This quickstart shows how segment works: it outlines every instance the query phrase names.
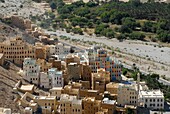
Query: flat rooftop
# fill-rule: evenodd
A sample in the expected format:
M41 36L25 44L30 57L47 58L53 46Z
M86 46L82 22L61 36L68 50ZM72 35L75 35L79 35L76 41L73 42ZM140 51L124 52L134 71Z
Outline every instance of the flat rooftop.
M78 98L75 96L71 96L67 94L61 94L60 99L60 101L74 101L72 100Z
M150 97L151 98L156 98L154 97L159 98L163 98L164 97L163 93L159 90L151 90L149 91L141 91L141 95L146 98Z
M78 105L82 105L82 100L80 100L74 99L72 102L73 106L74 104Z
M62 90L62 87L52 87L54 88L50 89L50 91L61 90Z
M52 68L48 69L48 71L53 72L57 71L57 68Z
M62 71L57 71L56 74L58 75L62 75Z
M108 98L104 98L102 101L102 103L107 104L114 105L116 102L116 100L109 100Z
M38 98L36 99L47 100L55 100L57 98L54 96L39 96L35 98Z
M105 85L107 86L105 87L110 88L118 88L119 83L111 82Z
M22 85L20 89L26 91L32 91L34 89L34 85Z
M69 65L77 65L77 63L69 63Z
M88 90L88 92L98 93L97 92L99 91L97 90Z

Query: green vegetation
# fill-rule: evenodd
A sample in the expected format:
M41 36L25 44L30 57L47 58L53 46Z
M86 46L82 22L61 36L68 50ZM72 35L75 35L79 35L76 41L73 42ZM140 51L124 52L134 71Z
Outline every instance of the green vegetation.
M145 36L144 34L138 32L135 32L131 33L129 37L131 38L129 39L133 39L144 40Z
M105 36L109 38L114 38L114 32L111 28L110 29L108 25L104 24L99 24L101 25L97 25L95 30L95 34L99 36L101 35Z
M7 24L11 24L11 20L9 19L4 19L0 18L0 22L1 20L2 22Z
M64 4L62 0L47 0L45 1L49 2L53 12L51 12L60 16L58 16L50 17L45 19L41 19L41 22L47 21L45 20L51 19L51 25L53 29L62 28L67 28L67 31L70 32L75 31L75 29L79 28L83 30L85 33L86 28L90 28L94 30L95 34L98 36L105 36L109 38L113 38L116 37L119 39L127 39L127 38L131 39L144 40L146 36L147 37L154 41L161 40L159 41L166 42L170 42L170 5L165 3L158 3L151 2L145 3L141 3L137 1L133 0L129 2L118 2L112 1L108 3L103 3L99 6L98 3L93 2L83 3L83 1L79 1L71 4ZM152 37L150 34L148 37L147 33L152 33ZM79 31L78 34L80 33Z
M74 28L72 31L76 34L78 34L83 35L83 31L79 28Z
M133 110L129 108L126 109L126 114L135 114Z

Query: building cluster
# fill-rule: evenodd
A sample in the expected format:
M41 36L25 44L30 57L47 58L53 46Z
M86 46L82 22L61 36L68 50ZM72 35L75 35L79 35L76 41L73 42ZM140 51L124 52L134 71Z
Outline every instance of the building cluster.
M126 109L130 109L136 114L138 113L137 107L143 107L142 109L146 108L154 110L160 110L164 109L164 98L163 93L159 90L149 90L147 86L146 86L144 82L140 82L140 83L133 81L127 82L129 81L127 81L120 83L114 82L110 82L106 85L106 89L104 92L99 90L85 89L84 88L82 83L80 82L71 82L66 85L63 87L54 87L49 90L49 94L45 96L41 96L34 95L35 90L35 86L33 85L22 85L19 81L16 85L14 89L17 92L21 92L24 94L18 94L18 96L15 100L19 105L23 107L23 112L29 114L37 113L48 114L110 114L121 113L126 114Z
M90 49L86 50L85 54L75 53L77 54L68 54L69 52L69 48L66 48L60 43L54 46L55 45L50 45L50 51L45 50L48 45L44 45L40 43L38 45L36 42L35 49L35 58L33 58L29 57L24 59L23 64L23 71L20 73L22 74L24 79L29 82L37 85L44 88L49 89L53 87L62 87L70 82L78 82L86 86L82 88L89 89L98 90L103 93L106 89L106 84L107 84L112 81L121 81L121 64L117 61L112 58L108 55L106 50L99 48L94 47ZM62 59L60 59L59 55L63 55ZM47 56L49 51L51 55ZM53 55L53 54L57 54L58 56ZM49 59L46 61L47 57Z
M43 45L45 44L38 42L34 44L36 45L31 45L27 43L22 39L19 37L9 40L7 40L3 42L0 43L0 54L2 55L1 57L16 64L21 66L23 63L25 58L29 58L38 59L39 62L37 63L40 63L45 67L49 65L47 62L47 65L45 59L49 58L53 55L66 54L70 53L70 51L71 47L63 45L63 44L57 42L57 43L49 45ZM56 62L55 60L54 63ZM4 60L3 58L2 60ZM1 63L3 63L2 61ZM46 70L48 70L47 68Z
M113 58L108 54L106 50L98 46L95 46L86 50L85 49L85 53L69 53L61 44L51 45L45 45L41 43L36 43L34 47L35 57L29 56L23 58L23 68L20 73L26 81L34 85L22 85L21 81L17 83L14 89L18 96L15 100L19 105L23 107L23 113L32 114L32 113L53 114L105 114L122 113L126 113L126 110L130 108L135 113L137 113L137 107L142 107L150 109L159 110L164 109L164 98L163 93L159 90L149 90L145 83L146 82L140 82L140 76L138 76L138 81L128 80L129 79L123 80L121 73L121 63ZM35 85L40 88L44 89L49 90L49 94L44 96L35 94ZM37 52L36 48L37 49L41 52ZM50 46L52 48L45 48Z
M31 40L39 40L45 44L55 44L57 40L53 38L49 37L51 36L45 33L44 32L41 28L34 24L33 25L30 19L26 19L16 14L15 14L11 16L4 17L3 20L11 22L11 25L25 31L25 33L31 37L35 38ZM46 6L45 2L44 5L45 6Z
M90 48L85 51L85 60L86 58L88 62L90 67L91 67L93 73L96 73L98 69L102 68L109 72L110 72L110 80L112 81L121 80L121 67L122 67L119 61L116 61L116 59L111 57L112 56L108 56L107 50L103 49L102 50L100 46L96 46L91 48Z
M14 100L23 108L23 113L30 114L36 113L49 114L105 114L122 113L126 113L126 110L130 108L135 113L137 113L137 107L142 107L151 109L155 110L159 110L164 109L164 97L163 93L159 90L149 90L145 83L146 82L140 82L140 76L138 76L138 80L136 81L131 80L122 78L122 66L120 62L110 56L107 51L99 46L94 46L88 49L86 49L84 53L70 53L70 47L65 46L61 43L57 43L53 45L46 45L37 41L34 46L28 44L20 38L16 38L2 43L0 45L1 60L7 60L13 62L22 66L22 68L19 72L23 79L33 85L23 85L21 81L20 81L15 85L14 90L18 97ZM35 90L36 86L49 91L49 95L37 95Z
M5 57L5 59L17 64L22 65L24 58L31 57L31 58L35 58L35 51L33 46L31 45L29 45L20 38L15 38L17 39L13 39L9 41L5 41L1 43L0 44L0 53L4 55Z

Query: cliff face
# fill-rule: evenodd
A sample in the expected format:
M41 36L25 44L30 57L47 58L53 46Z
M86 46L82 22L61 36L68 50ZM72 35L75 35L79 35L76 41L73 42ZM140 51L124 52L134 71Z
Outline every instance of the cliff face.
M33 37L25 32L18 29L19 28L14 28L8 25L1 22L0 23L0 42L2 42L6 40L9 40L10 38L14 38L18 36L23 37L21 38L30 44L34 44L37 40L38 42L38 39Z
M22 33L18 33L20 32L15 29L1 22L0 23L0 42L1 42L5 40L10 37L16 37L14 36L18 35Z
M8 70L3 68L3 67L0 66L0 107L2 107L11 108L12 110L12 112L20 112L19 108L14 101L15 97L15 94L13 94L13 88L18 80L22 78L15 72L19 69L15 66L16 65L10 64L10 66Z

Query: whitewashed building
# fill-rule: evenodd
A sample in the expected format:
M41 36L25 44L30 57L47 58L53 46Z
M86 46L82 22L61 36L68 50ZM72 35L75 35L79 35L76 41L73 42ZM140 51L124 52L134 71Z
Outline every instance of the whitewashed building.
M70 46L66 46L61 43L57 43L56 45L48 45L49 49L49 56L54 55L68 54L70 53L71 46L70 48Z
M118 94L117 101L118 105L123 106L128 105L132 105L137 106L138 92L137 88L137 84L133 83L135 84L124 84L120 83L118 87Z
M59 43L55 45L55 54L58 55L63 54L64 50L63 45L62 43Z
M63 75L62 71L58 71L57 68L50 68L48 71L49 78L50 76L52 80L51 86L52 84L52 87L63 87L64 83Z
M23 70L24 74L23 78L29 82L37 85L39 84L39 80L40 66L36 64L36 60L32 58L25 58L23 64Z
M52 82L51 78L48 74L44 72L40 72L40 87L44 88L49 89L51 88L51 84Z
M55 53L56 55L65 54L69 54L70 52L70 46L65 46L61 43L59 43L55 45Z
M164 109L164 97L163 93L159 90L150 90L146 91L140 91L139 96L140 103L143 107L157 110Z

